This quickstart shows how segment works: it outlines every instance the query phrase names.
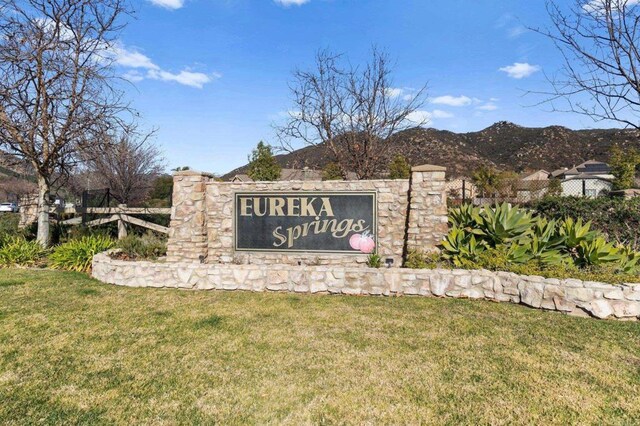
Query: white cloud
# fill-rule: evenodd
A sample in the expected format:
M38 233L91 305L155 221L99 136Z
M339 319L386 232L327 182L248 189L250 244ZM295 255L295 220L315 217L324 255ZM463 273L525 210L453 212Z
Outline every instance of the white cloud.
M124 78L132 82L139 82L145 79L149 79L161 81L170 81L191 87L200 88L214 80L222 76L216 73L210 74L195 72L185 69L176 74L162 69L157 65L147 56L135 50L129 49L122 44L118 44L110 49L110 54L118 65L127 68L133 68L123 75ZM145 69L146 73L138 71L140 69Z
M489 102L485 104L477 107L476 108L476 109L486 111L493 111L499 108L497 106L496 104L492 102Z
M134 50L130 50L120 44L118 44L112 48L113 53L116 63L124 67L131 68L159 69L150 58L143 54Z
M388 88L387 90L386 88L386 93L387 97L392 98L396 98L401 96L404 94L404 90L400 88Z
M123 75L123 78L131 82L139 82L143 80L145 78L143 74L136 70L133 70L129 71Z
M193 72L185 70L181 71L177 74L161 70L152 70L147 71L147 78L163 81L173 81L178 83L184 85L196 88L202 88L207 83L211 82L213 78L220 78L220 74L214 74L210 76L206 74L197 72Z
M437 110L433 110L432 115L433 118L452 118L455 116L454 115L448 112L435 109Z
M434 104L439 104L456 107L466 106L470 105L473 101L472 99L464 95L455 97L456 96L447 95L441 96L431 99L430 102Z
M520 79L528 77L540 70L540 67L536 65L532 65L528 63L519 63L517 62L512 65L507 66L499 68L499 71L503 71L510 77L516 79Z
M407 121L415 125L423 126L424 125L431 125L434 119L447 119L452 118L455 116L448 112L436 109L432 111L420 110L414 111L407 116Z
M153 4L167 9L175 10L180 8L184 6L184 0L147 0L149 1Z
M507 34L509 38L516 38L523 34L525 34L528 30L526 27L522 26L518 26L508 29Z
M587 13L597 14L601 13L606 6L607 2L606 0L593 0L583 5L583 10ZM623 10L621 9L627 9L631 7L640 3L640 0L613 0L610 6L613 13Z
M431 121L432 115L429 111L417 110L410 113L407 117L407 121L408 121L416 125L424 125L431 124L432 120Z
M311 1L309 0L274 0L275 2L276 3L280 5L285 7L294 6L300 6L309 2Z

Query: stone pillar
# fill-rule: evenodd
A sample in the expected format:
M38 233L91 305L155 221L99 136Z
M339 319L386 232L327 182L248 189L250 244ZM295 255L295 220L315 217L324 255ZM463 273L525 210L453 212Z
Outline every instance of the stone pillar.
M167 262L185 261L198 262L204 262L208 253L207 240L205 194L206 190L206 183L210 181L213 175L195 171L181 171L175 173L172 200L172 209L169 236L167 250Z
M409 211L407 223L406 248L407 253L413 251L432 252L437 250L437 246L448 231L445 178L446 168L432 165L420 165L412 168L411 174L409 196Z
M19 215L20 213L19 228L21 229L25 228L37 222L38 217L37 202L37 195L28 195L26 196L20 197L18 204L19 206Z

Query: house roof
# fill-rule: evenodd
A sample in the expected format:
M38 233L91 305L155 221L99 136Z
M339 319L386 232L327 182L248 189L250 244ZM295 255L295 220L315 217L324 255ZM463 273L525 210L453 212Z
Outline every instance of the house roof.
M253 180L246 174L236 174L231 180L231 182L252 182Z
M551 174L552 177L570 176L574 176L595 175L607 175L611 174L611 170L610 166L606 163L593 160L588 160L570 169L560 169L553 172Z
M561 180L565 181L576 180L601 180L607 182L611 182L613 179L613 177L605 177L597 175L585 173L580 173L582 174L572 175L567 176Z
M531 181L548 179L550 173L543 169L541 169L534 172L528 174L522 177L521 180L527 181ZM540 179L541 176L544 176L543 179Z

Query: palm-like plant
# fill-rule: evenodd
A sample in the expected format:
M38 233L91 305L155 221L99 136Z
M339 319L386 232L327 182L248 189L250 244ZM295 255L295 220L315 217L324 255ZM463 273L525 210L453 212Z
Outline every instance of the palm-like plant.
M443 257L452 261L457 266L461 266L464 260L473 260L486 249L486 242L477 240L473 234L469 233L462 229L458 228L452 228L441 244L443 249Z
M521 241L529 237L532 233L532 229L534 222L531 213L524 209L516 208L507 203L503 203L494 207L486 206L484 207L480 216L481 220L477 234L482 236L488 243L492 247L517 241Z

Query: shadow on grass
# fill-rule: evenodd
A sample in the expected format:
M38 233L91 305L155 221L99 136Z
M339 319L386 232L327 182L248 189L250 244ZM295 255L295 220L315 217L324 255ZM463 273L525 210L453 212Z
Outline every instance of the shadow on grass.
M100 295L100 291L97 290L93 288L79 288L78 290L77 288L77 293L82 296L91 296Z
M221 328L223 321L223 317L214 314L206 318L200 320L195 323L195 329L210 328Z
M22 280L18 280L12 279L14 280L0 280L0 288L5 287L9 287L13 286L24 285L25 283L26 282Z

